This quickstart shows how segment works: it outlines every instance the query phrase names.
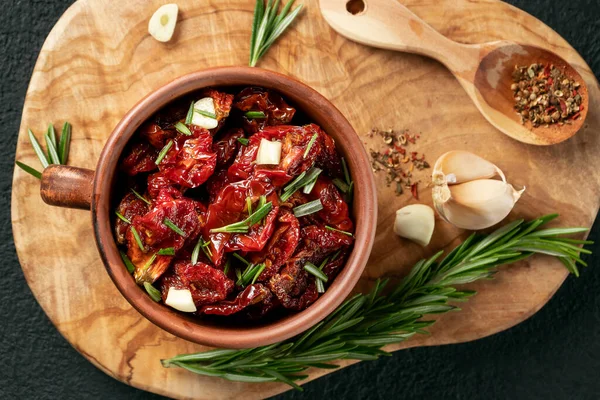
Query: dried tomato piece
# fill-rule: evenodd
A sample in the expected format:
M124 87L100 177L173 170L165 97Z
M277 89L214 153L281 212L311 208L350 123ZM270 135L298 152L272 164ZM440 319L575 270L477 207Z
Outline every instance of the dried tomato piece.
M262 111L266 118L258 119L250 119L243 116L242 120L245 131L251 134L257 132L266 126L281 125L289 124L293 118L296 110L288 105L279 94L270 90L256 87L250 87L243 90L236 96L234 106L243 113L250 111Z
M213 143L212 150L217 156L217 167L224 167L229 165L233 160L241 143L237 140L244 137L244 132L240 129L231 129L225 133L225 135L217 141Z
M354 242L354 238L340 232L330 230L320 225L310 225L301 228L301 242L298 247L296 252L293 257L295 259L305 259L317 264L326 256L349 246Z
M163 172L157 172L149 176L147 182L147 191L149 198L158 203L169 201L183 197L182 191L179 185L176 185L165 176Z
M149 123L142 126L139 130L141 137L145 139L155 148L160 150L165 146L168 140L174 138L178 133L173 129L163 129L157 124L153 123Z
M116 211L130 221L136 216L141 216L147 213L149 209L148 204L137 198L134 194L130 192L123 197ZM124 244L127 231L129 227L128 223L116 217L115 222L115 233L118 244Z
M325 223L333 228L349 232L353 232L353 224L350 218L348 206L339 192L337 188L330 179L321 175L317 180L311 192L308 196L310 200L320 199L323 209L317 213L318 217L322 219Z
M234 95L229 94L212 89L207 89L202 92L202 98L206 97L210 97L214 100L215 114L217 118L218 124L217 128L211 129L210 131L213 135L221 129L225 123L228 116L229 116L234 98Z
M192 125L190 128L192 135L187 135L179 134L173 141L173 145L161 162L159 167L164 176L171 181L184 187L191 188L198 187L206 181L215 170L217 156L212 151L212 137L206 129Z
M128 176L133 176L143 172L147 172L155 170L157 167L155 163L158 155L158 150L152 147L147 143L136 143L131 148L121 163L121 170L125 172Z
M267 280L277 273L282 265L289 259L294 252L299 242L300 236L300 227L298 219L287 209L281 209L280 213L275 222L275 228L273 233L266 246L260 252L251 254L250 261L255 264L264 263L265 268L257 280L262 281Z
M347 248L343 248L334 260L329 260L322 270L329 279L329 283L336 277L341 270L345 264L346 258Z
M319 136L317 140L319 140L321 145L321 151L316 160L316 165L320 168L327 172L328 176L341 177L343 173L341 163L341 158L337 151L334 139L327 134L319 127L315 125L314 129L318 132Z
M243 146L228 171L230 181L246 179L254 173L267 177L271 180L276 187L282 187L294 177L309 169L314 164L322 152L322 142L318 140L314 141L305 157L304 155L314 134L319 135L320 128L313 124L301 127L285 125L267 127L251 137L247 146ZM261 139L282 141L281 161L277 166L264 165L256 165L255 163Z
M245 313L246 318L250 320L257 320L262 318L273 310L281 305L279 301L275 295L269 290L267 290L267 296L263 299L259 303L250 305L246 308Z
M197 308L224 300L233 290L234 286L234 282L225 276L222 271L214 268L207 264L200 262L193 265L188 261L178 261L173 267L170 272L165 275L161 282L160 288L162 293L163 301L165 300L171 287L178 289L186 289L190 290L194 302Z
M278 204L278 198L271 183L267 180L255 177L247 180L231 183L223 187L216 198L208 207L206 223L204 227L204 237L210 238L211 244L212 260L216 265L220 265L225 251L260 251L266 244L274 229L274 221L279 209ZM253 225L247 233L210 233L210 229L217 229L243 220L248 217L248 212L246 200L249 197L256 208L259 198L263 195L267 197L267 202L273 203L273 208L261 223Z
M186 241L193 242L197 237L201 227L200 221L200 217L197 212L198 206L196 201L187 198L184 198L156 204L152 210L142 217L135 217L132 224L138 232L143 244L152 250L158 251L159 249L173 247L176 251L182 248ZM164 223L166 219L170 220L173 224L183 232L186 236L182 236ZM128 241L128 247L139 246L135 241Z
M304 259L299 259L295 260L290 260L279 274L274 275L269 282L269 287L273 293L277 298L283 307L299 311L304 309L317 300L318 294L314 280L314 278L310 278L303 268Z
M262 301L266 298L271 295L268 289L263 284L255 284L247 287L241 292L237 296L234 300L228 301L223 301L219 303L205 306L200 310L200 313L224 316L231 315L240 311L247 307L258 303Z
M209 196L209 203L213 203L217 197L224 187L230 183L228 176L226 168L225 170L221 170L215 173L207 180L206 184L206 188L208 192Z

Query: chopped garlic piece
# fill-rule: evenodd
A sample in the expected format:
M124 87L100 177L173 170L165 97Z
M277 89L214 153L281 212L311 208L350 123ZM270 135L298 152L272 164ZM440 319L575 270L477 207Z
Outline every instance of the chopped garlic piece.
M218 120L201 114L197 112L197 110L201 111L205 113L216 115L216 112L214 104L214 100L210 97L206 97L199 100L195 102L194 107L194 111L192 120L192 124L198 126L202 127L206 129L215 129L218 125Z
M424 247L428 245L431 239L434 230L435 222L434 210L428 206L420 204L414 204L402 208L397 211L394 228L394 232L399 236L415 242Z
M192 296L190 290L186 289L177 289L173 287L170 287L166 299L164 303L175 309L184 312L196 312L197 309L193 301Z
M257 156L256 163L260 165L278 165L280 162L282 146L282 143L278 141L270 141L266 139L262 139L259 147Z
M161 42L168 42L172 38L177 21L178 13L178 8L177 4L167 4L162 6L154 13L149 22L148 29L149 34L157 40Z

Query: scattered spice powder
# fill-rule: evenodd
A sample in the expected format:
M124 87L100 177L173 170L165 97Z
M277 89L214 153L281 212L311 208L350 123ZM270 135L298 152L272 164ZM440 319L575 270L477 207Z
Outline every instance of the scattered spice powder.
M581 95L579 93L580 84L564 75L559 68L553 65L533 64L528 66L515 66L513 73L513 83L511 87L514 95L515 109L521 117L522 124L530 120L534 127L559 123L559 125L569 124L571 120L578 119L583 108Z
M416 151L408 151L407 147L415 145L421 134L413 134L409 130L397 131L392 129L382 130L374 128L367 134L370 137L378 137L382 139L383 143L382 150L370 150L373 173L384 171L386 175L386 185L389 187L394 184L396 195L400 195L404 193L404 188L408 188L414 198L418 200L418 183L413 175L415 170L422 170L430 167L423 154L421 155Z

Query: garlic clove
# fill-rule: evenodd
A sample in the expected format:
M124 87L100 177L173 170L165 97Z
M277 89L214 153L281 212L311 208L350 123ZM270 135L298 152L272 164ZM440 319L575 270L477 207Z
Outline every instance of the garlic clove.
M194 103L194 110L191 124L202 127L206 129L213 129L218 127L219 122L217 119L206 116L201 114L200 112L216 115L216 111L214 103L214 99L210 97L206 97L199 100Z
M483 229L499 223L508 215L522 194L525 189L518 191L511 185L502 181L489 179L480 179L451 186L446 186L442 196L437 198L434 193L434 203L437 211L443 219L460 228L474 230Z
M189 289L177 289L171 286L168 291L167 297L164 303L177 310L184 312L196 312L197 310L191 293Z
M152 16L148 25L148 31L150 35L160 42L168 42L172 38L177 21L178 13L178 8L177 4L167 4L160 7Z
M444 154L437 160L433 170L434 185L438 181L444 181L450 184L458 184L478 179L490 178L499 175L505 181L504 174L497 166L473 153L459 150L460 151L451 151Z
M434 210L428 206L420 204L414 204L402 208L397 211L394 227L394 232L399 236L415 242L424 247L428 245L431 239L434 230L435 222Z

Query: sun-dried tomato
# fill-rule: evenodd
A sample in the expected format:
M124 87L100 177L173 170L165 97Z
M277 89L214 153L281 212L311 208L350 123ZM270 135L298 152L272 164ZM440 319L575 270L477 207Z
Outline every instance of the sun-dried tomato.
M166 178L175 183L188 188L192 188L197 187L204 183L212 174L216 165L217 156L212 150L212 138L210 134L206 129L195 126L191 126L190 130L193 135L188 135L180 134L173 140L173 144L161 162L159 168Z
M314 200L319 199L324 208L316 214L327 224L334 228L352 233L353 227L352 219L350 219L348 206L337 188L330 179L321 175L316 182L312 191L308 196L310 200Z
M215 199L208 207L206 224L204 228L204 237L209 237L211 242L210 248L213 255L212 260L216 265L220 265L225 251L229 252L238 250L247 251L259 251L263 249L273 231L275 219L279 209L277 196L269 180L255 177L247 180L231 183L223 187ZM248 233L211 233L210 230L220 228L244 220L249 216L247 206L246 199L250 198L255 207L263 194L267 198L267 202L271 202L273 207L270 213L265 217L263 221L250 227Z
M217 168L222 168L232 163L238 149L241 145L238 139L244 138L244 133L242 129L236 129L238 128L227 131L218 141L213 142L212 151L217 154Z
M304 260L299 260L290 260L279 274L274 275L269 282L269 287L278 299L282 306L289 309L298 310L302 310L306 308L318 298L318 294L313 277L309 277L303 267Z
M146 214L149 209L147 203L137 198L134 194L130 192L123 197L116 211L130 221L136 216L141 216ZM119 244L125 244L125 237L130 224L115 216L115 235Z
M252 253L249 261L255 264L265 263L265 268L258 278L258 281L265 281L278 272L280 268L291 256L294 252L299 242L300 234L300 226L297 218L287 209L281 209L280 213L275 222L275 228L273 233L266 246L259 253Z
M126 154L127 154L121 163L121 169L130 176L133 176L143 172L147 172L155 170L157 167L155 163L158 155L158 150L154 148L147 143L135 143L130 149Z
M296 110L288 105L279 94L270 90L256 87L250 87L241 91L235 98L234 108L238 109L243 113L250 111L259 111L265 113L265 118L248 118L242 115L242 121L245 131L251 134L257 132L266 126L283 125L291 123Z
M207 305L200 310L200 313L207 314L225 316L231 315L239 312L249 306L259 303L270 296L269 290L262 284L255 284L247 287L241 292L237 296L234 300L228 301L222 301L219 303Z
M139 131L140 135L145 139L155 148L160 150L165 146L168 141L176 136L177 132L173 129L163 129L157 124L153 123L149 123L142 126Z
M163 301L165 300L171 287L178 289L186 289L190 290L194 302L197 308L220 301L225 300L229 294L233 291L234 286L234 282L225 276L221 270L216 269L205 263L199 262L193 265L188 261L178 261L166 275L162 278L160 288L162 293Z
M198 207L197 202L190 199L182 198L158 204L149 212L143 216L138 216L133 219L132 224L138 232L143 244L151 249L156 250L173 247L176 251L184 246L186 240L193 243L200 231L200 219L197 211ZM181 235L165 224L166 219L170 220L173 224L183 232L186 236ZM128 247L139 246L135 241L129 241Z

